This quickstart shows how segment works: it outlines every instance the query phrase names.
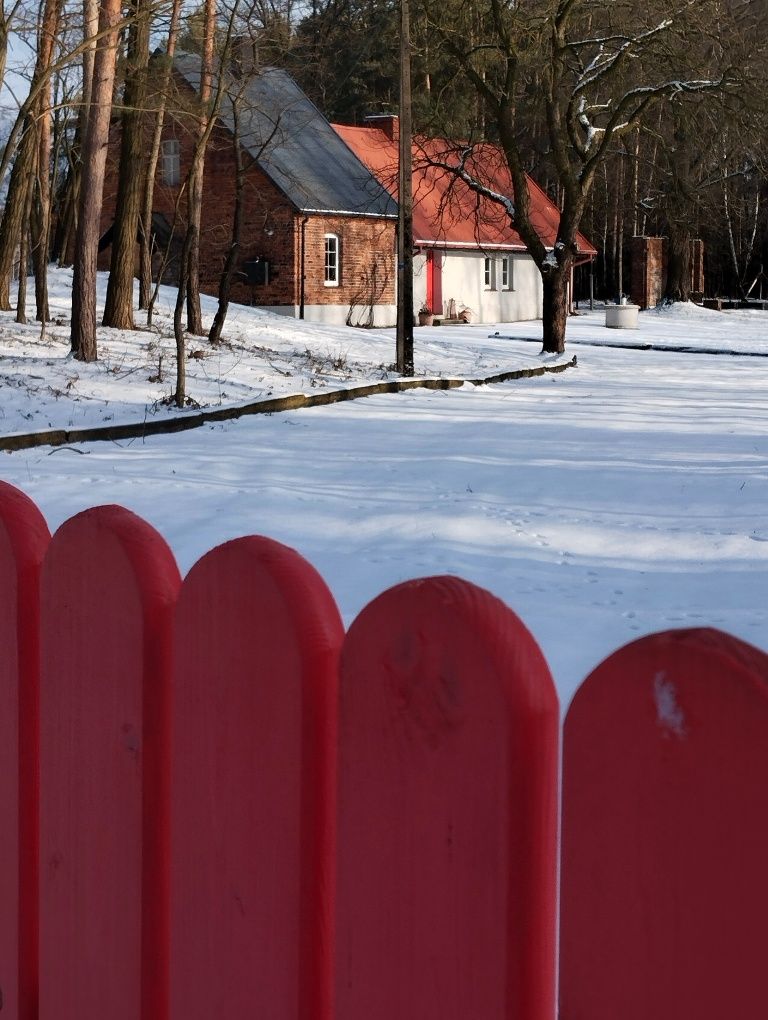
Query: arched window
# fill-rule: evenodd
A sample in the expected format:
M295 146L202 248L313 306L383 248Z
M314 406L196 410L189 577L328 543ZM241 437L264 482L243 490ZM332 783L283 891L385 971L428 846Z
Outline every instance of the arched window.
M324 235L324 286L338 286L340 282L341 270L341 250L339 237L336 234L328 233Z

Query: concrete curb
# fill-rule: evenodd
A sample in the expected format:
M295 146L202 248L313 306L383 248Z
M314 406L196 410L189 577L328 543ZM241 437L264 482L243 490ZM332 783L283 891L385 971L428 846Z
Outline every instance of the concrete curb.
M247 415L276 413L358 399L383 393L395 393L417 388L440 390L457 388L468 382L474 385L485 385L561 372L577 364L575 355L569 362L510 371L479 379L440 378L436 379L399 379L344 389L310 394L298 394L258 401L233 407L203 410L172 418L134 423L78 429L57 429L0 437L0 450L8 452L42 446L58 446L97 441L117 441L187 431L209 423L233 420Z
M703 348L685 345L660 344L649 342L643 342L603 340L590 340L574 338L568 340L568 346L587 346L597 348L608 348L669 353L679 353L701 355L758 358L768 358L768 352L754 351L737 351L727 348ZM500 333L489 334L489 339L515 340L530 343L541 343L541 338L512 336Z

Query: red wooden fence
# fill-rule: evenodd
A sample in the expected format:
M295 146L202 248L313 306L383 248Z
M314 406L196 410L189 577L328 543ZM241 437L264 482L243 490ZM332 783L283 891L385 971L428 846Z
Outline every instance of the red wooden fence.
M345 637L334 599L317 573L297 553L265 538L240 538L204 555L182 584L169 547L149 525L120 507L100 507L72 518L50 539L41 514L23 494L0 482L0 961L0 1007L13 1020L247 1020L553 1020L556 1012L556 890L561 867L561 1020L751 1019L767 1012L762 983L762 921L768 909L767 880L768 658L717 631L682 631L643 639L613 655L584 683L566 717L563 748L562 849L557 849L559 722L555 689L538 645L512 612L486 592L452 577L410 582L384 593L362 612Z
M768 900L768 656L724 634L703 629L656 634L626 646L603 663L579 689L566 718L564 742L562 916L561 943L562 1017L596 1020L748 1019L768 1015L768 992L764 978Z

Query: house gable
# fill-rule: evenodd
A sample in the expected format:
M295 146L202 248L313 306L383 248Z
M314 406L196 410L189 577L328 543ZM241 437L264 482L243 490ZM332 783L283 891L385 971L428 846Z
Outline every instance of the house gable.
M447 140L416 137L413 143L413 207L414 237L417 243L427 246L496 249L524 252L527 248L519 235L510 225L508 216L501 205L473 191L442 164L453 166L458 164L461 149ZM374 118L370 126L356 127L334 124L334 130L370 169L393 196L397 196L398 142L396 132L380 126L380 118ZM503 196L513 196L513 187L506 162L500 147L487 143L474 146L467 164L467 170L489 189ZM545 246L551 248L555 243L559 221L559 211L537 184L528 176L532 222ZM578 234L579 254L596 255L596 251L583 235Z
M351 152L285 73L268 71L268 86L256 88L265 72L243 83L243 102L238 112L241 162L245 166L243 220L238 265L231 292L232 300L293 314L305 311L307 318L361 324L394 322L394 246L395 202L365 166ZM232 107L226 96L207 145L200 240L200 284L202 292L216 295L223 266L230 245L237 172ZM178 173L172 183L165 179L164 159L158 164L152 216L171 236L171 261L162 277L167 284L177 281L179 248L185 231L187 204L183 188L193 156L196 128L194 77L182 75L175 64L174 95L167 108L163 133L163 145L172 144ZM107 246L115 208L120 152L120 126L117 118L111 131L102 220L102 236ZM338 237L340 269L336 286L326 286L324 263L326 233ZM349 169L351 184L339 175L333 194L322 184L332 167ZM269 96L276 96L277 112L264 113ZM163 252L159 251L154 262L154 278L160 274ZM149 115L145 127L148 152L153 124ZM100 255L100 268L108 269L109 253L106 249ZM199 59L182 56L181 61L199 68ZM328 212L315 210L315 204L337 207ZM159 246L165 250L169 238L158 236ZM314 160L323 172L304 168ZM253 106L257 95L265 108Z
M266 67L241 84L238 79L232 77L230 93L242 92L239 131L242 146L299 212L341 214L380 217L396 216L396 206L390 195L368 168L342 141L326 119L284 70ZM198 91L200 82L200 59L196 55L178 54L173 65L191 88ZM229 131L234 131L232 103L227 95L221 105L218 118Z

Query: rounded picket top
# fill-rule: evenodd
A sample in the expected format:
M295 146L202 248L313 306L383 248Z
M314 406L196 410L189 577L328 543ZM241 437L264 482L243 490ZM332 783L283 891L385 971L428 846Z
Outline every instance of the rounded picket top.
M166 1008L169 713L172 613L181 580L173 556L161 536L141 518L119 506L104 506L85 511L65 522L53 537L43 566L41 589L41 751L40 1018L62 1020L99 1016L119 1020L138 1020L141 1016L164 1017Z
M37 813L39 651L39 579L41 564L50 539L47 524L37 507L23 492L0 480L0 816L5 820L0 829L0 960L3 1007L12 1017L31 1018L37 999L37 872L38 836Z
M549 1020L554 1014L557 771L559 730L557 697L547 665L534 639L510 609L483 589L455 578L437 577L398 585L373 601L351 626L342 654L339 721L339 818L337 884L336 1015L339 1020L466 1020L469 1016L493 1020Z
M177 660L174 674L170 1014L176 1020L201 1020L216 1016L283 1016L330 1020L330 1005L337 672L344 627L332 595L317 571L295 551L267 538L245 537L213 549L192 568L182 587L176 619Z
M616 652L592 673L577 693L567 715L564 732L561 921L561 1016L598 1020L659 1020L743 1018L765 1015L768 1009L765 981L765 919L768 914L768 655L726 634L705 629L672 631L640 639Z

